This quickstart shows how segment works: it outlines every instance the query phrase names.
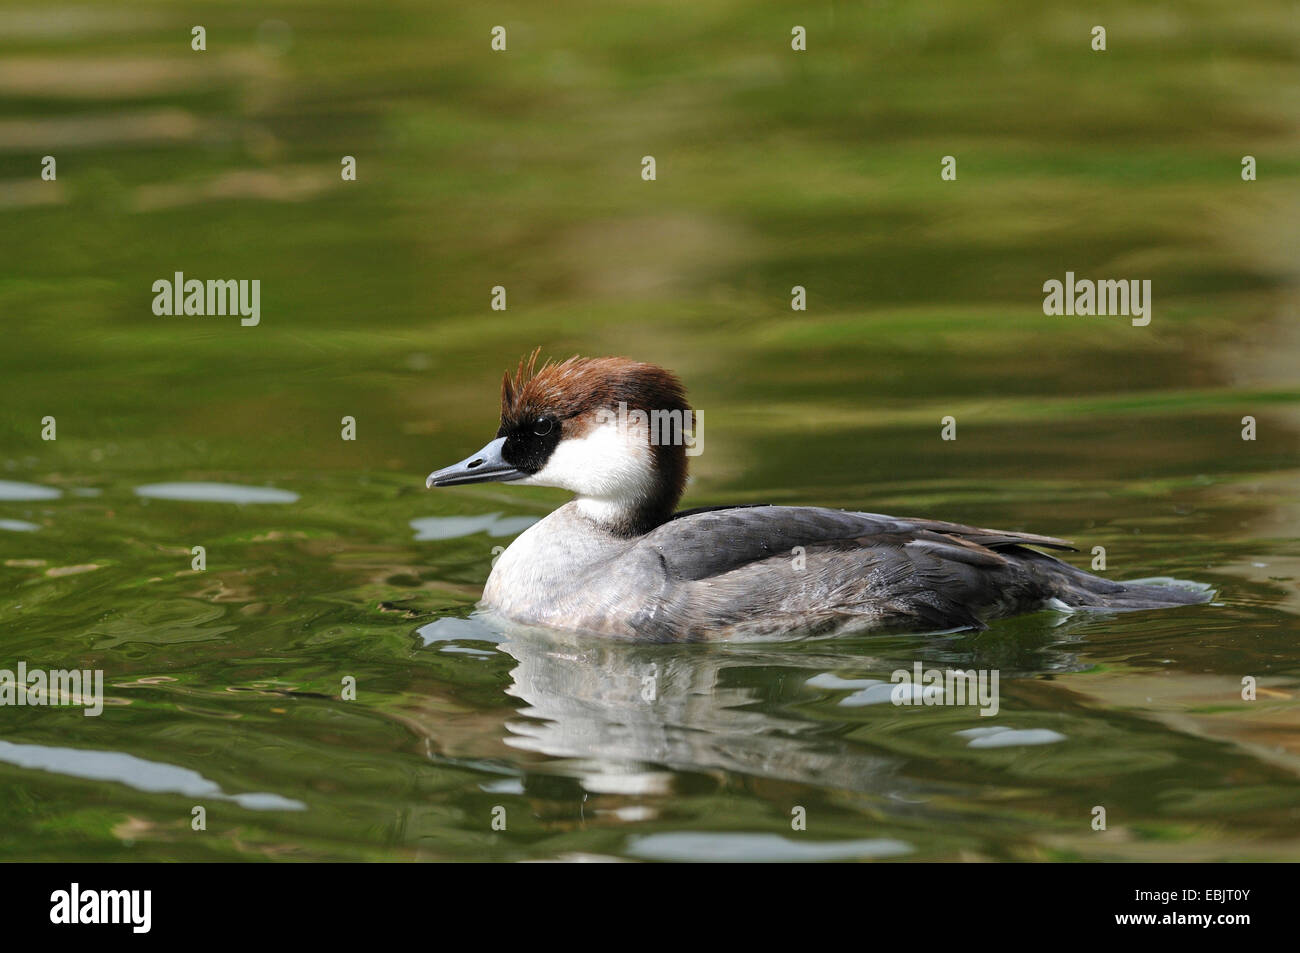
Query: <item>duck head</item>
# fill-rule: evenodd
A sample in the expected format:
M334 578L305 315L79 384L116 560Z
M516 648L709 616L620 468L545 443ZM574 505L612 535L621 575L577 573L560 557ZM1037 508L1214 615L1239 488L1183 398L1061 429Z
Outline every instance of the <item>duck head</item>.
M502 379L500 424L494 440L462 461L429 474L425 485L430 488L492 482L555 487L574 492L580 513L619 535L640 535L670 518L683 492L687 474L687 448L694 439L693 420L680 379L664 368L620 357L590 358L575 357L535 367L540 348L520 362L513 376L507 371Z

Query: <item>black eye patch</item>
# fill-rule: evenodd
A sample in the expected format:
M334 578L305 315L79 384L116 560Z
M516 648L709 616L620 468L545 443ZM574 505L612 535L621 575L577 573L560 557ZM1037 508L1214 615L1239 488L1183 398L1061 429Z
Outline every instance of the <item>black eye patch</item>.
M529 474L534 474L541 470L561 438L562 428L560 421L553 417L543 417L508 427L503 425L497 435L506 439L501 451L503 459L512 466Z

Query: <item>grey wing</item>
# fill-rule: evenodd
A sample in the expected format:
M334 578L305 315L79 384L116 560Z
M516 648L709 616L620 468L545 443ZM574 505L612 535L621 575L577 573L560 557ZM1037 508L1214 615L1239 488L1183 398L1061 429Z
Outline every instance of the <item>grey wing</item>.
M672 611L657 614L656 624L690 630L730 624L777 631L804 621L809 629L832 628L856 620L876 628L894 625L938 629L982 626L980 615L1032 605L1046 597L1041 574L1033 570L1037 559L1055 562L1021 547L1071 548L1066 541L1038 535L997 531L943 522L810 507L751 506L686 513L650 532L641 544L652 549L666 577L685 584Z
M998 550L1016 546L1035 546L1072 551L1069 541L1032 534L984 529L940 521L900 518L877 514L812 507L793 507L760 505L696 511L679 515L648 534L643 543L658 550L672 574L681 579L701 579L735 569L748 563L790 553L793 548L856 542L859 546L912 539L933 546L960 546L970 553L994 554Z

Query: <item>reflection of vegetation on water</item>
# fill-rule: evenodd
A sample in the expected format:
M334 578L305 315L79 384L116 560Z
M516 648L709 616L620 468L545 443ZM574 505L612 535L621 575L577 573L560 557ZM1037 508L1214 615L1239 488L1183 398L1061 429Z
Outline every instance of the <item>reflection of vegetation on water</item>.
M510 51L494 56L482 18L406 0L377 6L321 2L268 15L234 3L207 7L208 51L189 51L189 18L167 4L0 7L0 383L0 479L61 491L0 497L0 611L8 660L105 669L111 708L98 720L61 710L9 709L4 738L14 745L113 751L200 776L231 797L270 792L308 805L302 812L213 804L206 838L189 830L189 798L0 761L0 836L12 857L125 859L640 856L649 834L746 833L908 847L860 856L939 858L1295 859L1297 634L1297 309L1294 17L1273 0L1086 13L1033 3L836 6L799 12L809 52L789 51L792 12L777 4L549 5L546 18L504 10ZM1214 583L1224 605L1153 615L1007 619L983 634L709 649L485 640L471 627L427 643L415 630L467 615L506 532L563 498L552 491L486 486L427 497L420 480L431 467L479 447L493 430L500 369L539 343L551 353L624 353L677 368L709 423L687 502L804 502L950 519L1073 537L1081 565L1102 545L1114 578L1169 575ZM958 733L981 721L968 709L846 705L809 678L883 679L914 661L1003 671L1000 727L1054 730L1068 740L1038 747L970 748ZM1043 316L1041 283L1065 274L1152 280L1153 322ZM260 279L262 321L152 315L152 282L178 271L203 279ZM298 499L254 505L137 496L144 484L276 486ZM656 707L633 690L649 666L661 675ZM1094 16L1107 24L1108 52L1087 49ZM790 831L791 806L809 809L809 832ZM1100 802L1112 820L1104 835L1087 826ZM57 156L57 181L36 177L44 154ZM1259 701L1239 699L1244 675L1259 678ZM1259 181L1240 180L1244 154L1258 158ZM508 288L508 311L487 307L495 285ZM807 288L808 311L790 311L792 286ZM657 181L639 179L643 155L657 156ZM1258 440L1240 440L1242 416L1258 418ZM942 156L957 157L958 179L940 181ZM957 441L937 439L945 415L958 420ZM486 823L497 804L511 817L505 833ZM356 417L358 441L339 439L342 417ZM339 177L343 155L357 157L356 182ZM357 701L339 699L343 676L357 678ZM56 417L58 440L39 440L43 417ZM206 547L207 570L191 570L192 546Z

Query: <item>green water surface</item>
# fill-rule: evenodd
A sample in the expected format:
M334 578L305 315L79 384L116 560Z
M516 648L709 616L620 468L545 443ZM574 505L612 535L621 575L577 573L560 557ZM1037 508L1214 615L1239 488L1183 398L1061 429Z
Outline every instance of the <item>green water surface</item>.
M0 707L0 857L29 860L411 860L638 859L1300 860L1300 350L1296 213L1300 212L1300 26L1294 3L840 3L201 3L132 3L0 3L0 667L102 669L108 698L99 718L72 708ZM427 493L422 479L493 437L500 371L538 344L549 354L624 354L677 369L706 423L685 504L806 502L1070 537L1082 567L1104 546L1109 578L1171 576L1214 585L1217 604L1118 616L1035 614L969 633L748 645L645 646L493 630L469 619L497 547L566 498L560 491L489 485ZM914 664L1000 671L1001 710L867 704L872 685ZM1043 315L1041 284L1064 275L1152 280L1152 321ZM261 280L261 321L153 314L153 281L186 276ZM1089 49L1093 24L1108 27L1107 52ZM792 25L808 28L808 51L790 50ZM192 25L206 25L207 51L190 50ZM488 48L496 24L507 26L507 52ZM807 311L790 310L792 286L807 288ZM1241 180L1242 156L1257 158L1258 181ZM57 180L39 179L43 155L57 158ZM508 310L490 310L492 287L507 288ZM656 156L657 180L641 180L642 156ZM356 157L357 180L341 180L341 157ZM939 178L944 155L957 158L957 180Z

